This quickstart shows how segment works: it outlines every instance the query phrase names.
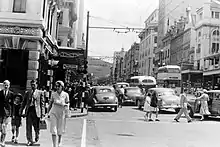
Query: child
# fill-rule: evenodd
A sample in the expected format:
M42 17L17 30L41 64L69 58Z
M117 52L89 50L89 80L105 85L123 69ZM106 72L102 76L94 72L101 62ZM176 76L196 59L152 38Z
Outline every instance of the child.
M148 119L148 114L152 111L152 107L150 105L151 101L151 97L150 99L151 95L152 94L148 93L145 99L144 108L144 110L146 113L144 116L146 122Z
M15 94L14 104L13 102L12 111L12 121L11 119L12 132L13 136L12 137L12 142L16 144L18 143L19 129L21 125L21 120L22 120L20 115L19 113L20 107L21 109L21 105L23 98L22 96L19 92L16 96Z

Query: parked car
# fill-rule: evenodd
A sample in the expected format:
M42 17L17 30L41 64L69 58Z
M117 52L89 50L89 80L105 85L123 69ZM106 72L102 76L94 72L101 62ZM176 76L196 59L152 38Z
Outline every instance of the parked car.
M209 92L208 90L208 94L210 99L208 102L208 104L209 110L211 114L209 116L220 116L220 90L210 90ZM188 99L189 104L188 108L189 114L192 118L193 117L195 113L199 113L201 104L200 105L200 100L196 99L195 95L193 98L188 98L189 100ZM208 115L206 116L207 118L208 116Z
M92 108L99 107L108 107L113 108L116 113L118 106L118 98L116 96L114 88L110 86L96 86L92 88L92 92L88 102L89 104Z
M145 95L144 94L139 87L129 87L125 88L125 96L123 102L124 103L128 103L126 102L133 103L138 106L139 109L141 109L144 104Z
M169 88L151 88L148 90L148 94L149 93L153 94L152 93L156 92L156 95L158 99L159 107L160 111L162 109L173 109L177 112L179 112L180 108L180 97L176 95L175 91L173 89Z

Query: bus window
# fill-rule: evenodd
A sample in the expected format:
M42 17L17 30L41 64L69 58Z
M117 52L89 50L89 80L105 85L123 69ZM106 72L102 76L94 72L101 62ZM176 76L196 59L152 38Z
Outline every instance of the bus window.
M145 83L154 83L154 81L149 79L146 79L141 82Z
M180 69L176 68L168 68L167 71L168 69L168 73L180 73Z

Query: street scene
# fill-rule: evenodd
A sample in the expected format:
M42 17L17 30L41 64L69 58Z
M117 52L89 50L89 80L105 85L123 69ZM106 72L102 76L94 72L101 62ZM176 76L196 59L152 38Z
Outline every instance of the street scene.
M0 147L24 146L59 147L184 147L219 147L218 133L220 129L220 13L220 0L92 0L0 0Z

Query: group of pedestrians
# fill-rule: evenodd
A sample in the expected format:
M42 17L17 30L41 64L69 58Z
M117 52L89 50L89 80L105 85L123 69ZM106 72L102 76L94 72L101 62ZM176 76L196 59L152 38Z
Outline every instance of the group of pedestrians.
M69 94L66 92L64 92L64 83L61 81L57 81L55 84L55 90L51 94L49 101L49 106L46 115L45 106L45 92L37 89L38 87L36 80L30 81L31 89L26 91L24 95L19 93L15 93L10 90L10 83L7 79L3 83L3 88L0 92L0 146L5 147L5 140L7 133L7 128L10 122L11 123L12 139L11 141L16 144L18 143L19 132L22 122L22 117L26 117L26 132L27 146L31 146L35 143L39 141L40 133L40 123L44 121L45 122L46 117L51 124L50 127L50 131L52 135L52 141L53 147L61 147L61 142L62 136L65 132L66 124L66 118L69 117ZM35 138L33 141L32 132L32 127L34 128L35 134Z
M157 93L151 93L153 94L148 93L147 94L144 105L144 109L145 115L144 114L145 121L153 121L152 117L152 113L155 112L156 119L155 120L155 121L159 121L158 117L159 111L159 105L158 100L156 94ZM184 89L182 94L180 96L180 109L178 113L174 119L174 121L179 122L179 120L184 113L185 117L186 118L188 123L190 123L192 122L192 118L189 115L187 107L188 107L189 103L188 104L187 93L188 89ZM209 97L207 93L207 90L204 89L202 95L196 98L196 99L200 101L201 105L200 107L200 111L201 119L199 120L203 121L205 115L210 115L209 109L208 106Z

